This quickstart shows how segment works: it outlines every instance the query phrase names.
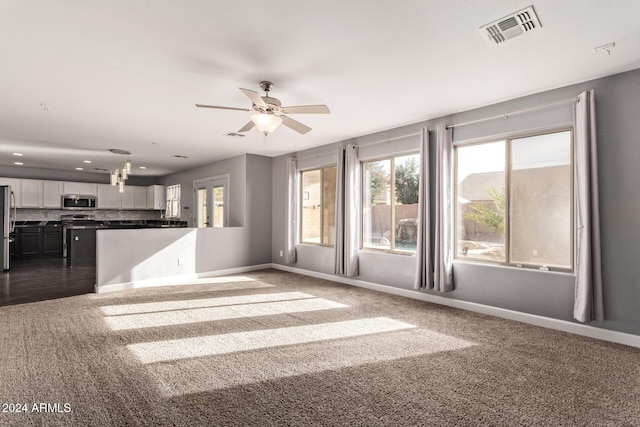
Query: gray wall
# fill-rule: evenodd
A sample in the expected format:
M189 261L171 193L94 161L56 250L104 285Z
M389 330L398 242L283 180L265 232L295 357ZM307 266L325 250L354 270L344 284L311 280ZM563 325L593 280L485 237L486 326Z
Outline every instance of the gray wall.
M246 155L236 156L236 157L220 161L207 165L172 174L165 177L161 178L161 184L167 186L181 184L181 203L182 207L181 220L187 220L190 227L194 226L194 181L227 174L229 175L229 227L245 226L246 198Z
M637 247L640 240L640 226L636 218L640 210L640 169L637 164L640 159L640 69L629 72L529 96L388 131L293 154L304 157L334 149L351 141L361 144L406 135L424 126L434 129L437 123L459 123L569 99L584 90L594 88L596 92L599 157L601 222L604 284L605 322L592 326L640 335L640 272ZM547 272L460 261L456 261L453 268L456 281L455 290L442 296L564 320L572 321L574 275L565 273ZM561 124L571 121L570 103L548 109L466 127L455 128L454 136L455 141L471 139ZM360 276L356 279L407 289L412 289L415 257L369 252L360 252ZM285 263L280 255L285 243L286 155L273 159L272 263ZM296 267L325 273L333 272L333 248L299 246ZM435 131L430 136L431 171L434 170ZM432 180L431 195L435 194Z
M182 219L188 221L190 227L194 227L194 208L193 185L194 181L225 174L229 176L229 227L244 227L244 232L248 243L246 265L250 265L271 262L272 222L271 212L272 196L271 176L272 170L272 159L264 156L245 154L204 166L166 176L161 180L163 185L170 185L181 184Z

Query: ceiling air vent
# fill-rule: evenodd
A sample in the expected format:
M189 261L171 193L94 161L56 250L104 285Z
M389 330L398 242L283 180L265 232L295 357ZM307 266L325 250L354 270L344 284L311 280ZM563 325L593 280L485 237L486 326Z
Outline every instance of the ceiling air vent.
M513 38L541 27L541 24L534 10L533 5L486 25L479 29L488 39L493 44L499 44Z

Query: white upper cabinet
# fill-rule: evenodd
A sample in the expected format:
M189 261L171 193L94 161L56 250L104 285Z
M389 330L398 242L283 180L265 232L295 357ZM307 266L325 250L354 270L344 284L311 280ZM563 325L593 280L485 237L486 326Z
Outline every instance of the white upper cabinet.
M23 208L43 208L43 181L41 180L21 179L21 202L20 206Z
M64 193L63 192L63 182L57 181L46 181L42 181L43 184L42 199L43 200L42 205L43 208L51 208L60 209L62 204L61 197Z
M102 184L45 180L6 178L0 177L0 186L6 185L11 187L15 200L11 205L20 208L61 209L63 195L80 195L95 196L97 200L97 209L120 209L139 210L152 209L159 210L164 209L166 188L161 185L141 186L125 185L124 193L120 193L117 186L112 186L108 184Z
M160 210L164 210L166 202L166 187L162 185L151 185L147 187L147 209Z
M121 209L134 209L134 193L135 187L126 185L125 184L123 193L119 193L121 197Z
M63 194L76 195L90 195L97 196L97 184L93 183L71 182L63 182Z
M97 209L120 209L120 194L117 186L113 186L109 184L97 184Z
M147 209L147 187L141 186L133 186L134 198L134 209Z

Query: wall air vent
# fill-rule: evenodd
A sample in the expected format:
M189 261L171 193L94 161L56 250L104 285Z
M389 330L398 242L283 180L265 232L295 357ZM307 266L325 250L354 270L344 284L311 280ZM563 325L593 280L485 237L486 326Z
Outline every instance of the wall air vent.
M500 44L508 40L534 30L540 28L541 24L534 10L533 5L493 22L481 27L480 30L488 39L491 44Z

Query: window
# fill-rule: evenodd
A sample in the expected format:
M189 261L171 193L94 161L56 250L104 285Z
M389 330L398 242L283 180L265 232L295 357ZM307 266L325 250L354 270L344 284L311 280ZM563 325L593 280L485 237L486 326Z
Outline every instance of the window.
M417 240L418 202L419 174L419 154L413 154L374 161L363 162L362 167L363 180L362 205L362 247L404 253L415 253Z
M180 218L181 203L180 202L181 198L180 193L180 184L176 185L168 186L166 192L167 197L166 210L166 218Z
M524 266L548 268L571 269L573 265L573 187L572 134L570 130L524 137L515 137L497 141L456 147L456 224L457 258L462 258Z
M306 243L312 243L330 246L335 245L335 219L336 197L336 182L337 166L331 166L319 169L304 171L301 174L302 190L301 205L301 242Z

